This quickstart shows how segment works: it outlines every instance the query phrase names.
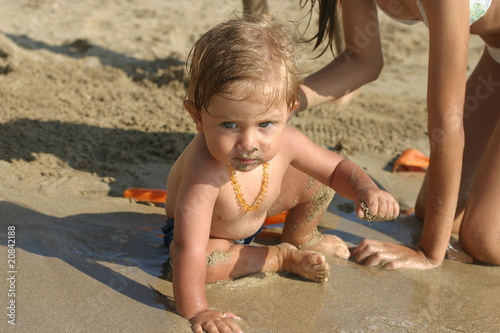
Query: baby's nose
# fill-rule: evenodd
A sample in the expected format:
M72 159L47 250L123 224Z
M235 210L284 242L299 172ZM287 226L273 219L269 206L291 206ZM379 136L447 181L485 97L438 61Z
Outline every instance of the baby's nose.
M247 152L253 152L258 150L258 145L256 140L257 136L252 133L250 132L252 131L246 131L240 136L239 145L239 149L240 149Z

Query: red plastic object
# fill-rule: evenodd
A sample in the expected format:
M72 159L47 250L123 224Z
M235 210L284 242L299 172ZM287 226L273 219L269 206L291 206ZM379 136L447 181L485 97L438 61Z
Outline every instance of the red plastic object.
M288 211L283 211L285 212L282 212L273 216L266 218L264 225L268 225L284 223L287 215L288 213Z
M429 164L429 158L419 151L413 148L409 148L402 153L399 157L394 164L392 172L404 171L409 172L425 172Z
M155 189L141 188L127 188L123 194L124 198L132 199L139 202L160 203L165 203L167 196L166 190Z

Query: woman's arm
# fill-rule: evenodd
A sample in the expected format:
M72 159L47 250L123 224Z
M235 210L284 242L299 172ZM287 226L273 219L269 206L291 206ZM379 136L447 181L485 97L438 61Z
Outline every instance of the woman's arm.
M383 269L410 268L424 269L436 267L442 263L450 239L458 197L464 144L463 113L466 79L466 73L469 33L469 1L440 0L422 0L426 12L429 25L429 56L427 105L428 109L428 134L431 150L429 167L427 173L428 181L425 217L421 239L418 247L412 249L398 244L368 240L362 241L352 253L356 262L371 266L383 265Z
M422 0L427 15L429 27L429 57L427 102L428 114L428 132L430 147L430 162L428 170L428 183L425 219L420 246L433 265L440 265L443 261L451 233L458 198L464 145L463 113L466 83L466 76L469 33L469 1L441 0L443 1Z
M379 26L376 6L374 0L342 0L341 3L346 49L330 63L320 70L305 78L304 83L301 88L301 97L298 111L336 99L354 91L365 84L377 78L383 66L383 58L379 33Z

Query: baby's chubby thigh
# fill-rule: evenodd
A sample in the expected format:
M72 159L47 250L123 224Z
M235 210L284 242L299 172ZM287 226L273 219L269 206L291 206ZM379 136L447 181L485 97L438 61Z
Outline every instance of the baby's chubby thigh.
M208 266L214 266L218 263L223 262L224 257L228 257L229 256L233 246L235 243L233 240L220 238L214 238L210 237L208 241L206 249L207 263Z
M231 280L230 272L234 266L235 257L234 252L234 242L233 240L218 238L209 238L206 249L206 258L207 268L206 283L210 283L223 280Z
M318 191L324 191L328 192L329 201L333 196L333 190L331 190L312 177L297 169L292 166L289 166L286 171L283 178L279 195L269 210L267 216L272 216L291 209L301 204L305 204L311 202L314 197L318 195Z
M281 188L281 192L278 198L273 205L268 215L272 215L284 211L288 211L280 242L290 243L300 249L317 251L329 256L341 258L348 258L350 255L347 245L341 239L336 236L327 234L323 235L317 229L319 222L326 211L334 195L334 191L320 182L308 175L290 166L285 174Z
M211 238L208 243L206 252L207 254L207 260L206 283L210 283L218 281L225 281L234 279L260 272L273 272L278 271L279 260L277 260L278 252L276 246L253 246L249 245L235 244L233 240Z
M327 209L334 195L334 191L329 187L323 184L309 175L291 166L289 166L285 173L281 186L280 193L278 197L269 210L267 214L268 217L278 214L284 211L288 211L286 222L297 223L309 230L310 233L315 229L319 221Z

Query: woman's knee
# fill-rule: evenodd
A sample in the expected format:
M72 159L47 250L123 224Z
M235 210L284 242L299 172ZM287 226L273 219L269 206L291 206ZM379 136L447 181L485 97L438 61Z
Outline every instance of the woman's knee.
M460 247L475 260L481 263L493 265L500 265L500 228L493 228L497 230L493 230L486 228L474 228L468 227L468 223L464 221L461 226L459 236Z

